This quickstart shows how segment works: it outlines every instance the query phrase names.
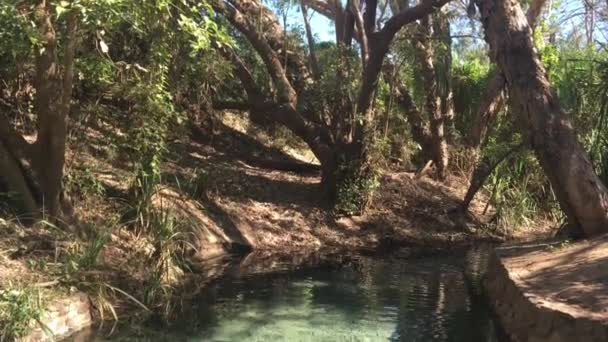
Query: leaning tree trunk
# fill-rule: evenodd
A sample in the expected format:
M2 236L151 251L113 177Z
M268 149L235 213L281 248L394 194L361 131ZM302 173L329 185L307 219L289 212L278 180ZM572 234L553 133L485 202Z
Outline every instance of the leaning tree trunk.
M497 115L503 107L505 98L504 96L505 80L502 74L497 71L493 71L490 76L486 87L483 93L481 99L473 124L469 133L468 142L468 149L475 162L478 158L479 148L484 140L491 125L496 119ZM533 0L526 14L529 25L533 28L537 25L538 19L547 0Z
M315 42L311 27L306 4L301 0L300 1L300 8L302 13L306 34L308 44L309 52L310 66L312 70L314 77L318 79L320 76L320 71L317 57L316 52Z
M491 170L488 169L487 160L480 160L479 155L479 149L483 141L487 135L488 129L495 120L499 112L504 107L505 97L504 91L506 85L506 81L500 70L494 70L482 96L480 104L469 135L468 144L468 155L470 156L474 169L470 176L469 188L462 204L462 208L464 211L468 210L469 205L473 198L483 185ZM529 25L534 29L546 0L533 0L528 10L526 15Z
M423 164L428 160L432 160L433 140L428 126L422 114L416 105L405 82L399 76L398 71L393 63L386 61L384 71L384 77L387 83L391 84L392 90L392 94L396 103L407 118L412 136L415 142L419 144L421 148L420 158Z
M409 123L412 136L417 143L421 146L423 163L432 159L433 146L436 145L429 129L423 118L422 114L417 107L403 81L399 80L395 80L394 89L397 104L399 105L404 112Z
M541 165L549 179L556 196L570 223L579 227L588 237L608 232L608 191L597 176L586 152L578 140L572 124L560 107L557 95L552 90L545 71L534 48L531 30L525 15L516 0L477 0L486 37L489 44L491 57L497 64L504 76L507 84L512 110L531 144Z

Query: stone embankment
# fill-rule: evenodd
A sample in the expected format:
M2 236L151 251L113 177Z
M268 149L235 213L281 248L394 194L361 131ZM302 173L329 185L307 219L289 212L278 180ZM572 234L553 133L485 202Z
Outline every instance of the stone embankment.
M488 268L483 280L483 286L502 328L513 342L570 342L574 341L595 342L608 342L608 236L596 239L578 243L563 243L505 247L497 248L490 258Z
M47 307L42 317L41 322L32 322L32 331L26 336L18 340L20 342L42 342L59 340L73 335L92 324L91 309L91 305L87 295L80 293L58 300ZM74 338L74 341L88 341L87 337Z

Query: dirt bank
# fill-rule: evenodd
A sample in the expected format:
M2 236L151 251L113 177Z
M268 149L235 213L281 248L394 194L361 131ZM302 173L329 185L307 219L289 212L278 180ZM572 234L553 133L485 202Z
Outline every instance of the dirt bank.
M497 231L490 222L493 213L491 208L484 213L487 199L482 195L472 204L472 216L466 220L451 213L466 191L467 179L452 176L443 184L426 177L418 179L411 173L394 168L385 171L370 210L363 216L339 219L331 215L320 193L319 176L313 167L306 167L297 172L271 170L265 160L288 163L311 163L310 156L293 150L278 149L238 127L220 123L214 129L214 134L204 135L200 132L173 142L163 173L163 185L158 187L153 197L154 206L162 213L168 212L178 217L175 228L186 247L182 255L194 269L201 261L230 252L256 251L266 256L276 254L309 254L316 251L334 253L342 251L355 252L387 251L400 247L438 251L459 247L478 241L496 241L547 234L551 225L519 227L506 231ZM151 269L157 268L159 244L124 220L128 209L128 188L131 181L128 162L112 155L109 133L89 128L89 143L71 151L68 166L72 174L78 175L83 195L75 198L76 210L82 222L78 228L62 229L45 224L29 228L20 226L15 219L0 220L0 289L34 287L42 290L47 298L60 298L75 288L90 294L95 308L105 313L103 319L111 319L121 312L138 312L130 318L147 315L141 304L147 300L163 309L164 301L153 297L185 288L200 288L205 281L221 274L221 269L193 279L183 267L164 267L157 278L150 276Z

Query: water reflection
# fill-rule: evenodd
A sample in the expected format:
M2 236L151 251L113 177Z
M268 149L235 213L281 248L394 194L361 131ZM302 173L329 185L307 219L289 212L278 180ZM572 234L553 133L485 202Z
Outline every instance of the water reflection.
M380 259L368 257L357 257L339 267L307 267L293 270L288 267L277 273L244 276L238 272L212 285L195 303L182 322L175 327L175 332L153 332L137 336L128 331L112 340L171 341L447 341L485 342L496 341L493 325L487 309L483 303L471 297L463 271L464 258L431 258L408 260L392 257Z

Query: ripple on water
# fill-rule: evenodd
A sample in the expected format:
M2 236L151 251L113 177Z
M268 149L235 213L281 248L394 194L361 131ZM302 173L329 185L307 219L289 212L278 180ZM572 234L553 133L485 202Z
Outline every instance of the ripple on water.
M486 342L495 341L493 326L486 307L470 299L463 271L463 261L452 258L434 258L407 260L390 258L380 259L360 257L344 268L311 268L287 271L276 274L231 278L218 282L197 303L197 309L188 317L184 318L179 334L170 332L161 335L157 332L146 336L145 341L272 341L441 341Z

